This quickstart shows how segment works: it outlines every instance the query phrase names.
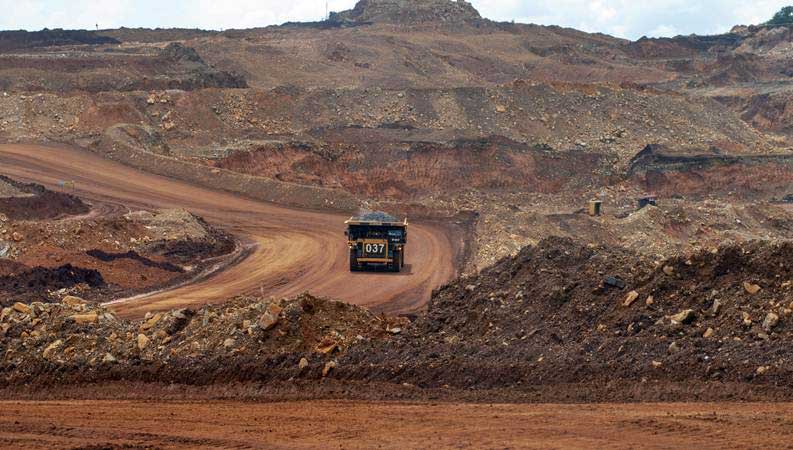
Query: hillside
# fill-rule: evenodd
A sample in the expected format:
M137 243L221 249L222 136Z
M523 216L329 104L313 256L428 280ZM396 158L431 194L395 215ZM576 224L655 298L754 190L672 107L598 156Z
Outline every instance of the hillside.
M75 144L147 170L196 181L220 173L331 189L354 196L360 204L418 216L444 217L477 212L472 267L480 267L550 233L559 214L577 212L590 197L603 196L614 215L628 214L636 197L649 192L667 199L691 196L738 204L788 198L793 138L789 107L792 48L790 27L736 27L730 34L630 41L558 27L494 22L482 17L469 3L448 1L361 0L352 10L333 13L328 21L226 31L121 29L92 32L0 33L0 140L7 142L54 142ZM651 170L635 171L633 158L648 145L661 145L688 163L654 164ZM727 186L737 173L740 180L758 172L764 183L710 192L711 186ZM510 209L540 214L527 230ZM719 164L701 164L702 155L720 154ZM492 235L507 243L492 247ZM561 231L575 226L565 218Z
M464 0L364 0L319 22L227 30L151 29L0 31L0 447L33 448L414 448L776 448L788 445L793 431L793 113L793 25L736 26L728 34L631 40L566 28L492 21Z

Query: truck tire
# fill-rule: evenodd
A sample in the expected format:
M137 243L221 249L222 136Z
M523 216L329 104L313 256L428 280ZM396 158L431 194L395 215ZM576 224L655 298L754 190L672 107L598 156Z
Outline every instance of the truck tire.
M395 252L391 270L394 272L400 272L400 270L402 266L402 259L403 257L401 252Z
M349 263L351 272L355 272L359 270L358 266L357 261L353 252L350 252Z

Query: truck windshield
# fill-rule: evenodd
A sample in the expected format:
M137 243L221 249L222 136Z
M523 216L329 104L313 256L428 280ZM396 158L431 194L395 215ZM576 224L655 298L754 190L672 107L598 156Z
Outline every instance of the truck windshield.
M349 231L349 236L351 239L372 238L383 238L385 235L384 230L371 227L363 225L357 225L355 226L350 226Z

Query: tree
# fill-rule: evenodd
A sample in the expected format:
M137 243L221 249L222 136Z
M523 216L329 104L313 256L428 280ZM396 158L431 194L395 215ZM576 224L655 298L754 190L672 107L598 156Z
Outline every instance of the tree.
M793 6L786 6L776 13L773 17L767 24L770 25L782 25L793 24Z

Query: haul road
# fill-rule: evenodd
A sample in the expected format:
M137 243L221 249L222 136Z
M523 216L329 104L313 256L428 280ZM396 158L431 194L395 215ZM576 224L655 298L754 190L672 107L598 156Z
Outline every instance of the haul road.
M78 195L94 202L106 202L140 208L184 208L203 217L212 224L224 227L251 246L249 257L206 279L170 290L152 293L114 304L113 308L124 317L142 317L146 312L221 302L238 295L262 293L277 297L292 296L306 292L372 308L378 312L395 313L414 312L426 305L432 290L456 276L454 256L461 240L446 229L429 224L411 224L411 267L398 276L386 273L349 273L349 245L338 236L343 235L345 215L296 209L254 200L230 193L199 187L183 181L151 174L108 160L90 152L73 148L32 145L2 144L0 148L0 165L4 174L25 181L37 182L57 191L59 180L74 180Z

